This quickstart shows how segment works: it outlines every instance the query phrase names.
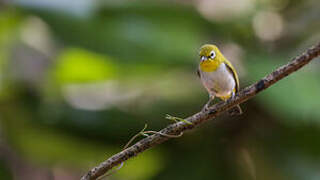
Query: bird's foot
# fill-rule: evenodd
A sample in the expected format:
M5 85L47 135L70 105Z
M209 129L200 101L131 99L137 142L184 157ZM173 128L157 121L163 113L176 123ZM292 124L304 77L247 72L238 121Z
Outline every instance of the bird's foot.
M204 111L208 111L210 106L211 100L209 100L203 107L201 111L206 112Z
M209 106L207 104L202 108L201 112L202 110L204 112L209 110Z

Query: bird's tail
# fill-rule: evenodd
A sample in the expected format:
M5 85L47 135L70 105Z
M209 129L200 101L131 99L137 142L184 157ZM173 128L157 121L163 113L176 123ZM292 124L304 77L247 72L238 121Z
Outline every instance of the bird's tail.
M242 110L240 106L238 105L234 107L229 110L228 109L228 113L230 116L234 116L241 115L242 114Z

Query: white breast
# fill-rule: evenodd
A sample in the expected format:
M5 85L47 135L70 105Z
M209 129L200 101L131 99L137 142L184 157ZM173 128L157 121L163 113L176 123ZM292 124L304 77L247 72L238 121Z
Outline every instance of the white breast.
M208 91L210 95L221 97L219 96L226 96L230 95L235 87L236 83L232 73L228 70L225 64L224 63L219 66L217 70L212 72L204 72L200 71L201 79L202 82L205 87Z

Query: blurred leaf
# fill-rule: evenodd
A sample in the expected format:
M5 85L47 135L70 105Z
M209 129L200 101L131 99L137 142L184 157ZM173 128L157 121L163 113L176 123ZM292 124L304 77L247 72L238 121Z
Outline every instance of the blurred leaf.
M20 151L27 157L32 161L36 161L47 164L54 164L67 165L72 167L85 168L95 165L106 158L117 152L118 148L107 146L100 144L92 143L88 143L79 138L71 137L66 135L60 134L54 131L44 128L33 128L35 129L29 127L26 131L22 131L23 135L17 135L16 138Z
M302 121L314 119L316 122L320 123L318 119L320 118L320 111L318 111L318 107L320 107L320 98L319 94L320 90L320 83L319 78L320 74L317 70L317 64L311 65L316 61L312 61L311 64L305 67L301 70L287 77L276 84L257 97L261 104L266 104L268 109L276 116L290 120L295 120ZM253 56L249 57L250 61L247 65L249 70L249 76L248 76L251 81L261 78L277 68L283 65L288 62L280 61L284 59L290 59L287 57L283 57L267 56L260 54L261 55Z
M14 37L13 35L16 31L18 26L21 19L21 18L18 12L13 10L14 9L7 9L9 10L0 11L0 42L3 47L3 45L2 43L6 42L10 39Z
M0 179L4 179L9 180L13 179L12 177L12 173L11 175L10 170L7 166L4 161L0 160Z
M164 167L163 160L164 162L163 157L159 150L150 150L148 151L143 153L143 155L135 157L135 158L126 162L125 163L121 170L120 169L116 175L117 176L122 179L131 180L147 180L152 179L155 175L159 173L159 171Z
M163 64L178 64L183 62L183 65L193 62L197 53L197 49L205 38L203 34L203 24L209 24L205 20L198 15L194 9L165 3L158 3L154 5L147 4L142 8L139 3L131 3L130 7L119 7L117 8L105 6L100 8L95 15L82 19L52 12L51 13L40 9L34 9L30 11L37 14L46 22L47 22L57 36L66 43L70 45L74 45L100 52L119 58L120 62L133 63L137 62Z
M91 52L81 49L72 49L67 49L63 52L60 55L57 59L57 64L54 70L54 76L57 82L61 84L70 83L78 83L99 81L106 80L111 78L115 76L116 69L116 65L112 63L109 57L104 56Z
M36 117L29 112L19 108L15 109L16 114L11 112L10 108L2 109L2 114L5 118L1 123L5 130L4 132L6 137L8 137L10 143L16 150L30 161L43 164L67 166L81 168L88 168L98 163L102 160L118 151L120 148L95 142L96 141L86 141L85 139L69 135L65 133L59 132L59 130L51 128L45 125L42 125L35 121L30 121L29 117L35 119Z
M10 51L8 51L10 48L17 35L19 25L21 21L21 19L20 14L16 11L12 9L9 9L5 10L1 10L0 13L0 72L2 72L3 65L6 63L8 56Z

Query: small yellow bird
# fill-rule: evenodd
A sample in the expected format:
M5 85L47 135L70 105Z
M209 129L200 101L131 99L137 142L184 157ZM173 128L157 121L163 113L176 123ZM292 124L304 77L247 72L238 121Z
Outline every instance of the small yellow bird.
M203 110L207 110L210 104L214 98L216 96L225 101L230 98L234 96L239 90L239 81L237 73L235 69L232 65L223 55L218 48L214 45L208 44L204 44L200 49L200 62L199 67L197 73L201 80L203 85L207 90L209 94L209 100L204 106ZM238 105L228 111L229 115L241 115L242 111L239 105Z

